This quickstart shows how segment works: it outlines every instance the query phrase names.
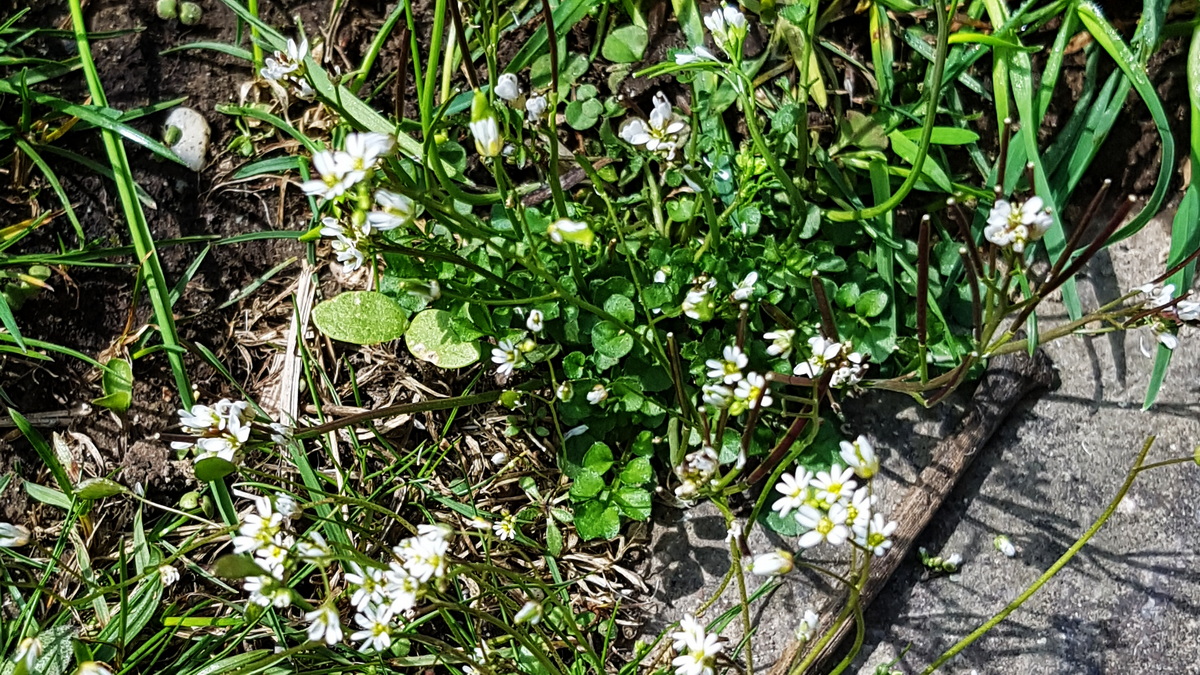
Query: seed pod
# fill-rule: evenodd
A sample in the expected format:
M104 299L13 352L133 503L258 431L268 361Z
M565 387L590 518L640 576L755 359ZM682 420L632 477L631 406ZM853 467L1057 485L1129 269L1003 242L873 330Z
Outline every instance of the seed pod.
M170 20L178 18L178 9L176 0L158 0L156 4L156 12L159 17L164 20Z
M179 7L179 21L185 25L190 26L198 24L201 20L203 12L202 8L197 3L191 2L183 2Z

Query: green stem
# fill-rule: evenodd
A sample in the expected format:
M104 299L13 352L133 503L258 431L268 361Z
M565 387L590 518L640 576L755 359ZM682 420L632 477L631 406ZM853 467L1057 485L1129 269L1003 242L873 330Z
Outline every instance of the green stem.
M871 219L891 211L909 194L922 174L921 170L928 153L936 120L938 103L942 86L948 48L949 28L946 12L934 5L938 26L937 43L931 78L927 84L929 98L917 154L912 163L913 170L893 195L883 202L869 208L852 210L828 210L823 213L828 220L836 222L845 222Z
M259 39L259 34L257 29L252 23L250 27L254 69L256 74L264 65L264 54ZM259 13L258 0L247 0L247 8L250 14L259 19Z
M921 673L923 675L930 675L968 646L988 632L1021 606L1062 569L1087 543L1100 529L1113 514L1143 468L1142 465L1156 438L1152 435L1146 441L1116 495L1102 514L1084 534L1043 574L1030 586L1006 607L970 634L965 637L945 652Z

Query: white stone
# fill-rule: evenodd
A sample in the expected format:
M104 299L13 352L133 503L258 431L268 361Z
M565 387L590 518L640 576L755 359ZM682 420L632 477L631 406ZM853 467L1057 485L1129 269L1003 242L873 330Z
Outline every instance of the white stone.
M178 128L180 132L179 138L173 145L169 146L186 166L197 172L204 167L211 134L210 127L203 115L194 109L180 106L172 110L164 124L164 131L174 127Z

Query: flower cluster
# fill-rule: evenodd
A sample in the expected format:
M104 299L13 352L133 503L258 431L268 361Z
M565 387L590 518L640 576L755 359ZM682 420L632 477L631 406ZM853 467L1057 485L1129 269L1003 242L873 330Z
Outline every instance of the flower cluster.
M856 546L877 556L885 554L892 545L890 537L898 525L893 521L887 521L882 514L874 511L878 498L873 493L870 485L859 486L854 477L868 481L879 471L879 461L869 440L860 435L853 443L842 441L841 458L848 465L834 464L829 471L822 471L814 474L801 467L795 474L784 473L774 489L784 495L771 506L782 518L791 515L807 530L798 541L803 548L812 548L825 541L837 547L851 540Z
M246 402L222 399L212 406L197 404L189 410L178 410L183 432L198 437L191 441L174 441L170 446L177 451L195 450L195 462L212 457L216 457L232 463L236 462L239 453L250 437L254 414Z
M298 45L292 38L287 41L286 51L275 51L273 56L264 58L264 67L260 69L260 76L271 83L290 85L295 94L302 99L310 99L315 94L305 77L306 70L305 59L308 55L309 45L306 38L302 38Z
M1003 199L997 199L990 211L984 233L985 239L1000 247L1010 247L1013 253L1022 254L1027 244L1041 239L1053 222L1040 197L1034 196L1020 204L1015 204Z
M447 572L450 529L440 525L419 525L417 536L405 539L393 548L394 559L385 566L365 565L353 565L345 577L352 586L351 603L356 611L355 623L358 628L350 637L351 641L359 643L362 651L384 651L391 646L393 634L398 627L397 622L409 614L423 596L430 582L445 577Z
M1200 301L1176 298L1174 284L1157 285L1153 284L1146 284L1134 290L1146 298L1140 302L1148 310L1154 311L1146 317L1146 322L1158 342L1169 349L1174 350L1178 345L1177 331L1180 323L1191 323L1200 322ZM1149 350L1142 346L1142 351L1146 356L1150 355Z
M771 406L773 402L764 376L754 371L743 372L748 364L748 358L741 348L734 345L724 347L722 359L710 359L705 363L709 369L707 375L715 381L702 386L702 396L706 405L719 409L728 407L732 415L738 415L745 411L761 407L765 408Z
M695 498L703 487L709 484L716 478L719 467L719 456L712 446L704 444L700 449L686 455L681 463L675 467L674 471L681 484L675 488L675 493L678 498L684 500L690 500Z
M289 571L299 562L326 565L331 560L331 550L320 533L315 531L304 537L298 536L289 527L301 510L290 496L279 494L274 499L240 493L254 504L252 510L242 516L237 532L232 541L234 554L248 554L264 574L246 577L243 588L250 593L250 602L263 607L274 606L279 608L291 606L292 592L286 583Z
M395 139L391 135L375 132L347 134L343 150L322 150L313 155L313 167L319 176L302 183L301 188L307 195L320 197L326 200L336 199L367 178L381 158L391 153L395 146Z
M796 365L793 371L794 375L815 379L823 375L826 370L833 370L829 385L836 388L855 385L861 381L866 371L865 355L854 351L852 343L829 340L823 336L814 336L808 340L812 354L807 360Z
M679 655L672 660L676 675L713 675L715 671L715 660L725 649L725 644L718 634L708 632L704 626L688 613L681 621L677 630L671 634L674 649Z
M620 137L634 147L645 147L646 150L663 154L667 160L674 160L677 149L685 144L689 131L688 122L674 111L663 92L657 92L653 99L653 106L648 121L638 117L631 117L622 124L619 130Z
M715 314L716 302L713 296L713 291L716 287L717 283L715 279L705 276L701 276L693 280L693 285L686 295L682 303L681 308L686 317L699 321L710 321Z
M717 46L736 62L741 58L741 47L748 31L747 21L743 13L736 6L726 5L716 9L704 17L704 23L711 33Z

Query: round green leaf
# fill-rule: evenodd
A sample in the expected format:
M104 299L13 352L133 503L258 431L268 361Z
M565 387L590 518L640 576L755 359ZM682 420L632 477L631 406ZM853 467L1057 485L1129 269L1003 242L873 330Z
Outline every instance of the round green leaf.
M651 482L654 478L654 474L649 460L644 457L634 457L624 468L621 472L620 477L623 484L630 485L640 485Z
M571 127L577 130L585 130L595 125L603 111L603 105L596 99L577 100L569 102L565 111L566 120Z
M80 499L93 500L114 496L126 492L126 488L113 480L101 477L96 477L82 481L75 487L75 493Z
M623 487L614 494L614 500L624 515L635 520L646 520L650 517L652 500L650 492L644 489L636 487Z
M194 469L195 475L198 480L202 482L213 482L221 479L237 471L236 465L222 458L213 456L214 457L207 457L196 462Z
M480 359L481 350L478 342L461 340L453 327L453 317L450 312L436 309L427 309L414 316L405 335L405 342L410 352L417 358L446 369L461 368L475 363Z
M577 511L575 517L576 529L580 536L586 540L595 539L613 539L620 533L620 515L617 508L597 501L587 501Z
M354 344L369 345L396 339L402 336L408 326L408 320L403 310L396 301L381 293L369 291L353 291L343 293L314 307L312 314L313 321L322 332L333 339Z
M609 446L602 442L598 442L593 444L585 454L583 461L583 466L599 475L604 475L612 466L614 462L613 455Z
M618 320L627 323L632 323L636 317L634 304L631 299L622 295L612 295L604 302L604 310Z
M636 63L642 59L648 41L647 32L644 28L632 25L618 28L612 31L605 40L601 50L604 58L614 63Z
M593 347L602 355L612 359L618 359L626 355L632 350L634 343L634 338L611 322L605 321L596 324L591 333Z
M584 468L579 471L571 485L570 492L572 499L577 500L585 500L596 496L604 489L605 485L604 481L598 473L588 468Z
M855 306L855 311L860 317L867 318L875 317L881 314L887 306L888 298L886 292L879 290L870 290L861 294L857 299Z

